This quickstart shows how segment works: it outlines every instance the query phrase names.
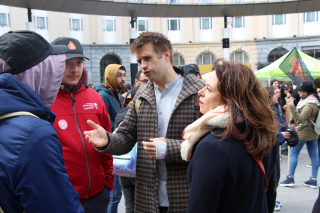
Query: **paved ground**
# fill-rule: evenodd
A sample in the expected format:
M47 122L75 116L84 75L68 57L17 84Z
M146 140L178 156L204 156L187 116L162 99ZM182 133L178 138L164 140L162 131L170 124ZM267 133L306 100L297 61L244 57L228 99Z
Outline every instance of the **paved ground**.
M281 210L275 212L284 213L311 213L314 203L318 196L319 190L304 186L302 183L310 178L311 174L311 168L306 167L307 164L310 164L310 159L307 152L306 146L305 145L301 152L298 160L299 160L295 175L295 182L296 186L294 188L284 187L278 186L278 195L277 200L281 201L282 205ZM288 157L282 154L281 166L280 164L281 170L281 174L280 181L284 180L287 174L288 164ZM125 213L124 197L122 197L118 210L119 213ZM320 178L318 178L318 186L320 183Z
M307 168L309 167L305 166L311 162L307 152L306 146L305 145L300 154L297 168L295 174L295 188L285 187L278 186L278 196L277 200L282 201L282 206L280 212L283 213L310 213L317 198L319 193L319 189L313 189L309 187L304 186L302 183L310 178L311 174L311 168ZM283 155L282 155L282 159L280 167L281 167L281 174L280 181L284 180L288 172L288 157ZM320 179L318 174L318 186L320 183Z

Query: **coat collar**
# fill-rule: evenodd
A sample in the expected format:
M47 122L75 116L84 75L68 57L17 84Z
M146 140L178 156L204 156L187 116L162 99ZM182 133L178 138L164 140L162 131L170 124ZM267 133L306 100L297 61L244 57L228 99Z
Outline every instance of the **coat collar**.
M188 75L184 77L183 86L181 91L178 97L173 110L175 110L183 100L191 95L196 94L200 89L204 87L204 81L200 79L198 79L193 75ZM140 86L140 87L136 94L137 98L142 98L146 100L156 109L156 99L154 93L154 82L150 82L146 85Z

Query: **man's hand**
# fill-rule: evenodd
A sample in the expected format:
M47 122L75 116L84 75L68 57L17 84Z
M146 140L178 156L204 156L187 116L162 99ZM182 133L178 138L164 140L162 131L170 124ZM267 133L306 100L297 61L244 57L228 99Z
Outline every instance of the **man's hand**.
M144 150L148 153L150 157L156 158L156 149L155 142L148 142L142 141L143 146Z
M292 108L294 107L294 98L292 98L292 102L290 104L289 102L289 107Z
M166 139L163 137L159 138L155 138L149 140L151 141L149 142L142 141L143 146L144 150L148 153L150 157L155 158L157 158L157 154L156 145L154 141L159 141L166 142Z
M282 133L285 139L286 137L286 139L290 138L291 134L290 132L282 132Z
M103 147L107 145L108 143L108 138L106 132L106 131L104 128L90 120L87 120L88 125L89 125L94 129L90 131L84 131L85 139L91 144L95 147Z

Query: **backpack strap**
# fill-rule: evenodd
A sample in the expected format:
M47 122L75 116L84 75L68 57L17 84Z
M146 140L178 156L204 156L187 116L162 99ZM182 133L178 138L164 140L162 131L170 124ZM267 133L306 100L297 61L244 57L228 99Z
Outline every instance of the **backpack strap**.
M6 114L0 116L0 120L3 120L11 117L24 116L32 116L38 118L40 118L32 113L25 111L16 111L18 112L14 112Z
M267 192L268 188L268 180L267 175L266 175L264 166L259 156L255 154L251 154L251 155L256 162L265 180L265 192ZM251 144L245 139L243 139L243 143L246 147L248 151L250 151L254 149L255 147ZM239 133L234 131L233 133L238 136L240 135Z
M16 112L15 112L4 114L0 116L0 120L2 120L13 117L22 116L32 116L38 118L40 118L32 113L25 111L18 111ZM0 205L0 213L4 213L3 209L2 209ZM25 211L22 212L25 213Z
M264 166L259 156L255 154L251 154L253 158L256 162L259 168L259 169L264 177L265 181L265 192L267 192L268 188L268 179L266 175ZM245 147L246 145L247 150L252 151L250 150L254 149L254 146L253 145L249 145L248 143L244 143ZM249 142L247 141L245 140L245 142Z

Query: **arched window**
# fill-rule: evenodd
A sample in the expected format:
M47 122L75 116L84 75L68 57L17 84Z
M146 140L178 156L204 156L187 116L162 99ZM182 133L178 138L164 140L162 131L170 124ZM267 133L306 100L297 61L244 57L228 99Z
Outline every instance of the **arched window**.
M241 51L235 51L237 52L233 52L231 55L230 60L233 61L237 61L243 63L249 63L249 58L247 54Z
M104 76L105 68L110 64L121 64L121 62L119 58L115 55L106 55L101 59L100 64L100 69L101 83L104 83L105 81Z
M213 54L209 53L204 53L202 54L198 57L197 62L198 65L213 64L213 62L214 62L216 58Z
M288 50L284 48L277 48L273 50L269 53L268 58L268 62L273 62L280 58L288 52Z
M174 54L174 58L173 65L178 66L185 65L185 61L183 57L179 54Z

